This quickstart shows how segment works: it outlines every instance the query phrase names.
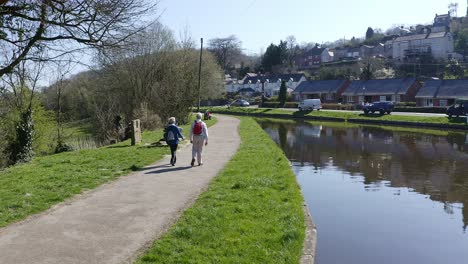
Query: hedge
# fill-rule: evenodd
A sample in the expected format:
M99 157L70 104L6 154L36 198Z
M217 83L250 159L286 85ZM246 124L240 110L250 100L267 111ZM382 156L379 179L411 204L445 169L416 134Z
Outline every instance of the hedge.
M298 108L298 103L296 102L285 102L284 106L281 107L279 102L269 102L267 101L263 103L261 107L266 108Z
M447 110L447 108L443 107L397 107L399 106L395 107L394 112L409 112L428 113L438 113L445 114Z

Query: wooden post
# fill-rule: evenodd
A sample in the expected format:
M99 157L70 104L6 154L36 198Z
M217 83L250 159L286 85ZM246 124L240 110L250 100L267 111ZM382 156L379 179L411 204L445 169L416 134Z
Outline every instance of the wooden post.
M137 120L132 120L132 126L131 141L131 145L135 145L141 143L142 139L141 132L141 124L139 119L135 119Z

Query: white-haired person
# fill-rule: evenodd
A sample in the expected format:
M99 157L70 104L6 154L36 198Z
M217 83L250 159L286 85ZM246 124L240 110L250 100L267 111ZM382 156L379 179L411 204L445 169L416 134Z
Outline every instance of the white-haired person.
M184 139L184 136L181 134L180 129L176 124L176 120L175 117L170 117L168 120L168 125L165 129L165 137L166 143L170 146L171 154L171 160L170 162L172 166L174 166L176 162L176 153L179 141L179 138Z
M202 121L202 114L197 112L196 116L196 120L192 123L190 131L190 141L192 144L192 155L191 166L194 166L195 162L196 157L199 166L203 165L202 154L203 146L208 144L208 131L206 123Z

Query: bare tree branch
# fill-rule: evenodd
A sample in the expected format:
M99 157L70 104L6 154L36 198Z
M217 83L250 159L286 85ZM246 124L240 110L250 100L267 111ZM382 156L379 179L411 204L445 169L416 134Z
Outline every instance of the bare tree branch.
M27 59L28 55L47 50L52 46L70 47L70 44L77 46L71 50L86 46L92 48L101 48L118 46L127 41L129 37L147 27L141 20L144 16L152 14L159 2L155 1L119 0L40 0L36 1L26 0L12 0L8 1L2 0L0 4L0 48L7 56L0 58L0 77L11 72L23 60ZM60 53L64 54L69 51L64 48ZM46 52L51 56L57 56Z

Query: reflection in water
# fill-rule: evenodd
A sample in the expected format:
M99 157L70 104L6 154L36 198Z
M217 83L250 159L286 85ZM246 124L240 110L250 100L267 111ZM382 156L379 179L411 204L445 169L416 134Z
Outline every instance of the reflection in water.
M339 263L339 259L327 257L325 252L335 252L338 241L330 242L327 238L328 233L337 233L331 226L325 233L320 225L320 221L327 225L344 211L349 212L340 216L348 221L359 223L366 223L366 227L374 225L375 218L384 211L393 211L393 214L379 220L385 222L403 217L399 227L397 223L381 223L386 225L396 225L397 230L391 230L401 235L401 230L417 222L413 229L418 229L425 225L429 230L422 231L425 235L420 234L413 230L406 230L411 234L407 240L414 240L417 236L427 241L432 239L425 237L430 230L447 230L446 234L439 234L437 238L447 237L449 244L459 242L466 252L463 256L452 254L453 258L445 256L446 261L438 262L436 257L426 259L421 256L429 254L428 249L433 246L436 252L441 250L439 246L426 244L422 241L415 245L410 243L399 255L407 255L412 249L420 253L419 258L395 259L395 254L389 263L422 263L421 260L430 261L425 263L463 263L468 256L468 240L465 231L468 224L468 136L460 133L450 133L446 136L435 136L421 133L393 131L386 128L359 126L348 128L333 123L333 127L325 125L312 125L307 123L259 122L264 130L279 144L293 164L295 171L309 204L313 204L311 210L318 225L319 237L317 263ZM399 248L394 244L400 239L394 234L388 234L368 245L372 247L388 237L388 243L381 247ZM354 262L348 258L342 259L347 263L388 263L380 259L370 262L371 256L367 259L355 258ZM376 225L374 232L382 232L382 225ZM347 200L337 200L337 196L345 196ZM329 240L337 240L339 235L335 234ZM327 250L323 245L329 243L331 248ZM362 214L350 211L359 209ZM331 206L342 209L333 211ZM342 225L337 222L334 228ZM443 241L435 240L437 245ZM308 194L308 188L314 193ZM373 207L378 202L381 206ZM363 192L367 194L364 199Z

